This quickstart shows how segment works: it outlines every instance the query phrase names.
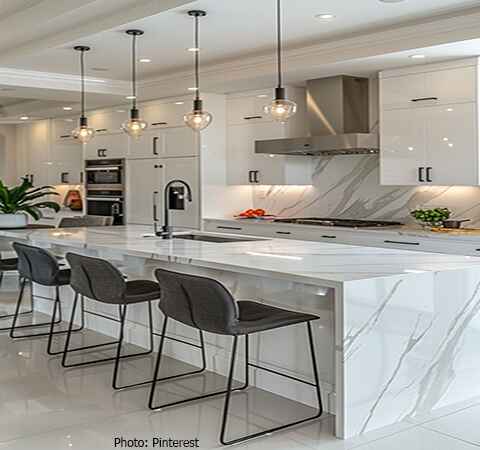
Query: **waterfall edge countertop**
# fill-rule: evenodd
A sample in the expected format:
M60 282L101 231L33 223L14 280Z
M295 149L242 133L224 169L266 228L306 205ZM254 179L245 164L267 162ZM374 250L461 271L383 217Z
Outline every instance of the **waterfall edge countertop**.
M216 243L178 239L165 240L157 237L142 237L151 231L151 227L130 225L113 227L42 230L0 230L0 238L25 240L34 243L56 245L73 248L81 248L95 250L108 250L120 254L213 268L236 272L277 277L299 282L325 286L338 286L345 282L401 275L473 268L480 268L480 258L471 257L349 245L271 238L258 238L261 240L227 243ZM234 237L233 234L201 233L216 236Z

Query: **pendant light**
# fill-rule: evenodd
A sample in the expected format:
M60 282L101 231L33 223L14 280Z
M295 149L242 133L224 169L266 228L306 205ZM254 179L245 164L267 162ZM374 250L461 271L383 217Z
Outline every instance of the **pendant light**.
M85 79L84 56L85 52L89 51L91 47L85 46L75 46L73 49L80 52L81 85L81 115L79 121L79 126L72 131L72 136L77 139L83 144L87 143L93 138L95 134L95 129L88 127L88 120L85 114Z
M193 50L195 57L195 88L194 86L195 94L195 98L193 104L193 110L184 116L184 122L195 131L200 131L208 127L212 120L212 115L208 112L203 110L203 102L200 97L199 76L199 55L200 51L199 42L199 17L206 17L206 12L199 10L193 10L188 12L189 16L194 17L195 21L194 38L195 41Z
M284 123L296 113L297 107L296 103L286 98L285 89L282 85L282 50L281 27L281 9L280 0L276 0L277 4L276 12L277 16L277 60L278 84L275 90L275 95L272 102L264 108L265 113L270 115L275 120L279 122Z
M144 34L143 30L132 29L126 31L126 35L132 36L132 93L131 97L132 101L132 107L130 111L130 119L126 121L122 124L122 130L130 136L134 138L139 138L143 132L147 127L147 123L140 118L139 111L137 108L136 77L136 38Z

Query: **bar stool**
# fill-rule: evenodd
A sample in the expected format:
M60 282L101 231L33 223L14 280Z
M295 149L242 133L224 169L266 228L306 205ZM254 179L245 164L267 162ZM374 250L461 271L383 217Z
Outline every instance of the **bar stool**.
M140 280L126 281L120 271L108 261L102 259L84 256L72 253L67 253L66 258L71 268L71 285L75 293L69 326L64 348L62 362L63 367L76 367L103 362L114 361L114 369L112 383L113 389L123 389L137 386L145 383L137 383L121 386L117 382L120 359L144 356L153 353L154 342L152 310L151 302L160 298L160 288L156 282L148 280ZM76 309L79 296L83 296L102 303L113 305L118 305L120 314L120 328L118 340L102 344L97 344L70 349L71 334L74 322ZM128 355L121 355L122 346L124 338L124 330L128 306L147 302L149 314L149 329L150 347L147 351ZM116 356L102 359L92 360L75 363L67 363L67 357L70 352L74 352L102 347L117 344ZM98 316L111 320L117 320L94 312Z
M2 285L4 274L4 272L17 271L18 258L6 258L2 259L0 253L0 286ZM29 314L33 312L33 296L31 296L31 308L27 311L20 313L21 314ZM11 318L15 315L13 314L0 315L0 320ZM11 326L0 328L0 332L5 331L9 331L11 328Z
M10 329L10 335L11 339L38 337L48 336L47 354L56 355L63 352L53 352L52 348L53 336L59 334L65 334L67 331L54 331L54 326L58 324L62 321L60 294L60 287L69 285L70 281L70 269L61 269L57 260L54 256L44 249L17 242L14 242L12 245L18 256L18 271L21 278L20 290L15 311ZM17 325L17 323L20 312L25 286L28 280L33 288L33 282L41 285L55 287L55 297L52 317L49 322L25 325ZM15 331L22 329L29 329L46 326L50 326L49 332L15 335ZM82 330L84 326L84 316L82 313L82 321L81 326L73 331L77 332ZM31 293L32 311L33 313L33 293ZM56 319L57 315L58 310L58 319Z
M220 436L220 442L224 445L237 443L309 421L320 417L323 412L319 379L311 325L311 321L318 319L318 316L286 310L252 301L236 301L225 287L214 279L157 269L155 275L159 283L162 294L159 307L165 316L152 385L149 398L149 408L155 410L222 394L226 394L223 411ZM155 391L161 362L167 324L170 318L197 329L217 334L233 336L233 344L230 366L226 390L202 395L166 404L154 405ZM248 372L251 366L314 387L318 403L318 412L311 417L231 440L226 440L226 431L231 395L233 391L245 389L249 382ZM306 323L309 343L309 349L313 366L314 383L259 366L249 361L249 350L248 339L251 334L302 323ZM245 354L246 362L245 384L238 388L232 389L239 336L245 336Z

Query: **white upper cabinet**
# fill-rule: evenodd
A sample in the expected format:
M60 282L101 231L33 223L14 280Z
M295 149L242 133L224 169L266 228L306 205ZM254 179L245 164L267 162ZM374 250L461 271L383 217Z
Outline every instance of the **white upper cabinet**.
M95 111L87 113L89 126L94 129L97 135L116 133L122 132L121 127L122 123L128 119L129 115L129 108L126 107L121 109L101 111Z
M148 124L149 129L156 128L178 127L184 125L184 115L191 110L192 106L191 100L181 100L164 103L148 103L139 107L141 116Z
M479 124L477 81L478 75L478 58L447 63L424 65L384 72L380 76L380 170L381 184L389 185L480 185L478 128Z
M109 134L105 135L97 134L90 142L85 145L85 155L86 159L99 159L124 158L127 156L128 148L128 136L122 132L118 134Z
M275 121L263 112L263 107L271 101L272 90L246 93L228 98L227 103L227 183L231 185L262 184L267 185L312 185L312 169L311 158L302 156L292 157L277 155L255 154L255 141L295 137L302 137L307 135L305 89L288 88L287 93L288 98L297 102L297 114L290 119L287 124L281 124Z

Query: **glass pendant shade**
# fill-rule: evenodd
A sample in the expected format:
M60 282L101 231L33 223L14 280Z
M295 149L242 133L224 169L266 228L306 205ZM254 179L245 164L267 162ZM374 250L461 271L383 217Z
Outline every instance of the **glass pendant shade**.
M195 100L192 112L185 114L184 119L185 124L195 131L200 131L204 129L209 126L212 121L213 117L209 112L203 110L202 100Z
M72 131L72 137L76 139L83 144L87 143L93 138L95 134L95 129L88 127L87 117L81 117L79 126Z
M279 99L275 98L269 105L264 106L264 112L272 117L276 121L281 123L285 123L296 113L297 109L297 104L294 102L287 99Z
M121 127L124 132L133 138L137 139L141 136L143 132L147 127L147 123L139 117L139 113L138 109L131 109L131 115L130 119L124 122Z

